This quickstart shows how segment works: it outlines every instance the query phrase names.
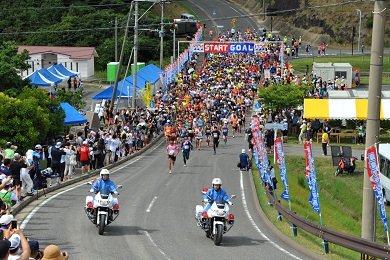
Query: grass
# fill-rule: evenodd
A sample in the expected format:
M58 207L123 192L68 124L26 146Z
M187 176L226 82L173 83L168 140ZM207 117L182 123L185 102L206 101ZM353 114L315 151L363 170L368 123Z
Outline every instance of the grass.
M357 162L356 170L354 174L350 175L344 173L336 177L333 175L337 167L333 167L330 157L326 158L315 158L315 161L323 225L336 230L356 236L360 237L361 233L362 203L363 177L363 164L361 160ZM309 195L309 189L305 177L305 158L302 156L285 155L290 196L292 211L309 220L316 223L321 223L318 214L312 210L308 201ZM298 228L298 237L293 237L291 233L291 224L287 221L277 221L277 211L269 205L256 168L252 172L256 187L260 205L267 216L275 226L293 240L306 248L319 254L323 254L322 240ZM330 259L358 259L361 255L354 251L330 243L329 246L330 253L325 256ZM377 214L377 241L381 243L386 243L386 237L378 211ZM281 180L277 164L274 165L278 182L278 187L276 191L278 197L282 192L284 188ZM287 201L281 199L281 203L287 208L289 207Z
M363 72L369 72L370 68L370 55L349 55L333 56L317 57L315 54L313 57L298 59L291 59L290 62L293 66L295 70L304 73L306 69L306 65L309 65L309 69L313 62L322 63L332 62L335 63L349 63L355 68L359 68ZM383 72L390 72L390 54L385 54L383 61ZM384 79L388 79L388 77L384 77Z

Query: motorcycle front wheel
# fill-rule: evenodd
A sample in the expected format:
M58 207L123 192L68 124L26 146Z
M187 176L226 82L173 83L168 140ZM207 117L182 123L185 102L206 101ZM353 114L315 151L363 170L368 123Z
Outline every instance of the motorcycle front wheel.
M99 229L99 235L103 235L105 227L105 225L106 215L102 215L98 218L100 218Z
M217 231L215 235L214 236L214 244L218 246L219 246L222 240L223 228L223 226L221 225L217 225L216 228Z

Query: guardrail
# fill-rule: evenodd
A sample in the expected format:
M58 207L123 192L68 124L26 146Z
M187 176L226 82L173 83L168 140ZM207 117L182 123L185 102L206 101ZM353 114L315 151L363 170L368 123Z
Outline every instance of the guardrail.
M276 199L270 193L267 189L266 193L270 202L281 215L290 221L295 225L300 228L322 239L327 241L344 247L362 253L375 257L383 259L390 259L390 246L371 241L344 233L335 230L318 224L310 221L300 216L295 213L290 211L286 208Z

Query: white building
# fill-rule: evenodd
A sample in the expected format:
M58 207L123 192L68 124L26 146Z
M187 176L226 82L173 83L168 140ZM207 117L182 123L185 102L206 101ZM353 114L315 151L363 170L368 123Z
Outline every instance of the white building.
M79 72L81 79L86 79L94 76L94 58L98 56L95 47L72 47L50 46L19 46L18 53L20 54L24 50L29 51L30 59L25 62L30 64L31 68L25 71L21 71L21 76L24 77L34 72L43 68L47 68L53 65L62 64L69 69L75 71Z
M352 74L352 67L353 66L348 63L334 63L330 62L326 63L319 63L313 62L313 73L320 77L324 80L326 81L330 79L335 79L336 75L338 78L342 78L342 76L344 76L346 83L347 85L348 83L348 88L352 88L353 75Z

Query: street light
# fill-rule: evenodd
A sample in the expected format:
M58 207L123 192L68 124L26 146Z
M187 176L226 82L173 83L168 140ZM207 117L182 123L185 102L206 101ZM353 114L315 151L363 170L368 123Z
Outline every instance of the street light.
M358 15L359 13L359 25L358 40L358 53L360 53L360 46L361 30L361 21L362 23L361 16L361 10L357 9L356 10Z

